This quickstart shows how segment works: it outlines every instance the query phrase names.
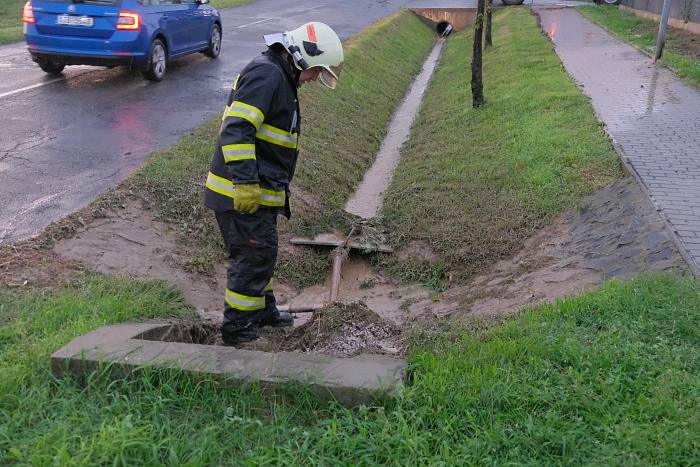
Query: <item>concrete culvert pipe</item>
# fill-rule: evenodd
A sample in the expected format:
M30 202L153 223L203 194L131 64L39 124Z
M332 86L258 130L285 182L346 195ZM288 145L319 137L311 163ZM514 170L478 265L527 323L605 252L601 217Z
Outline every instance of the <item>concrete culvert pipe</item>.
M453 31L453 26L447 21L441 21L436 25L436 30L439 36L444 37L446 37L450 35Z

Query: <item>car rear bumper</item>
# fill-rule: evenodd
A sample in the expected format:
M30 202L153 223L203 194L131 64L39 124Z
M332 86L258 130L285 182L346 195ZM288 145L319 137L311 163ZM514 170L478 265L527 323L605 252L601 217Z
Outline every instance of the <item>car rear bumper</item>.
M59 62L68 65L84 65L105 66L109 67L116 66L139 67L143 65L144 61L142 57L137 58L129 56L112 55L108 56L100 55L72 54L63 54L52 52L34 50L30 49L30 53L34 61L47 60Z
M25 28L25 37L28 50L35 60L43 58L59 61L68 65L94 65L113 66L122 65L139 66L147 63L147 52L143 51L145 42L138 32L117 32L108 39L101 39L40 34L35 28Z

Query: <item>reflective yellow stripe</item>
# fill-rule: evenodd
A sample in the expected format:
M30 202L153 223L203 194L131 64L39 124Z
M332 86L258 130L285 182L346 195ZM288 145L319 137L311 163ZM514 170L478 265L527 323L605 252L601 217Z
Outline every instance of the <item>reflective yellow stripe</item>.
M264 290L266 292L272 292L273 290L273 279L271 278L268 284Z
M274 144L294 149L297 147L298 135L290 133L267 124L262 124L258 130L256 137Z
M280 192L266 189L262 189L262 191L260 202L261 205L276 207L283 207L285 204L285 199L286 195L284 191Z
M216 175L209 171L206 183L206 187L219 194L232 198L234 197L234 189L233 184L231 181Z
M235 198L235 188L233 183L229 180L209 172L206 183L206 187L219 194L231 198ZM261 192L260 204L265 206L274 207L284 207L286 200L286 193L283 191L277 191L266 189L262 189Z
M251 311L260 310L265 308L265 297L263 296L258 297L252 296L248 296L234 292L226 288L225 299L226 303L231 307L237 310L244 311Z
M232 144L222 146L222 151L225 163L249 159L256 160L255 149L255 144Z
M238 101L233 101L226 114L227 117L238 117L246 120L252 124L258 130L264 120L264 114L257 107Z
M240 76L240 74L237 74L232 83L231 88L234 92L237 88L237 86Z
M221 118L222 120L223 121L226 117L229 111L229 107L228 104L225 108Z

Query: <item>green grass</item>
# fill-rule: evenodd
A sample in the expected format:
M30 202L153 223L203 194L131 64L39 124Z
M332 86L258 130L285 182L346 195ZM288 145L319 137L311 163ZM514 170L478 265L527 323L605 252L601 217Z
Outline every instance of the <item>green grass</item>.
M0 0L0 44L15 42L23 40L22 23L22 9L27 0ZM227 8L242 5L254 0L211 0L211 5L217 8Z
M585 17L598 24L615 36L638 47L649 54L653 54L656 42L658 29L658 23L650 19L643 18L613 6L587 6L577 8ZM700 86L700 37L696 34L670 27L667 32L667 39L661 63L672 70L679 76L695 86Z
M255 387L236 391L222 388L210 381L145 370L132 379L111 381L104 373L95 373L81 382L50 376L48 355L74 337L103 324L141 318L189 314L178 294L165 285L89 275L75 287L51 293L0 294L0 464L37 465L221 465L234 464L335 465L351 463L358 465L502 465L507 464L566 465L691 465L697 460L700 444L700 283L691 279L668 275L646 276L626 283L610 282L600 290L529 311L498 327L454 329L448 334L425 333L415 337L411 358L411 382L399 400L353 410L319 402L299 388L266 400Z
M0 0L0 44L20 41L23 37L22 28L22 9L27 0Z
M400 261L392 259L389 266L394 273L406 279L426 281L442 270L457 280L464 279L521 248L525 239L561 211L578 206L583 197L621 176L619 161L587 100L565 72L551 45L541 33L532 15L524 8L500 9L494 16L494 47L484 53L484 87L486 107L476 110L471 107L470 68L472 32L467 30L455 35L446 44L440 64L426 93L421 110L385 201L384 216L395 247L400 250L408 246L433 251L432 265L415 255Z
M353 37L345 45L346 57L339 86L335 91L326 90L318 83L307 85L300 92L302 115L301 153L292 187L292 223L281 222L282 242L288 232L309 235L348 223L342 208L376 155L393 112L398 105L415 75L419 72L434 40L434 34L412 13L404 11L382 20ZM216 138L219 121L215 119L184 138L173 148L153 154L139 173L126 182L125 186L142 198L149 200L156 214L177 227L183 239L182 246L186 269L203 273L211 271L211 265L224 260L218 231L212 213L203 207L201 202L203 185ZM306 249L296 249L293 253L283 249L278 262L277 277L299 286L309 285L323 280L329 263L327 253Z

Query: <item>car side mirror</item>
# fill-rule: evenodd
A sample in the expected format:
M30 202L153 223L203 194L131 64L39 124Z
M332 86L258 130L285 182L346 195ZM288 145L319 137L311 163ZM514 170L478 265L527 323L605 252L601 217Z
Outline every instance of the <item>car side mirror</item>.
M202 5L210 3L209 2L209 0L196 0L197 3Z

